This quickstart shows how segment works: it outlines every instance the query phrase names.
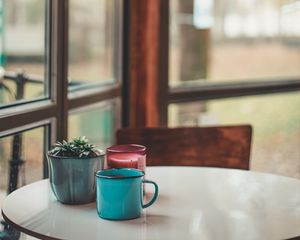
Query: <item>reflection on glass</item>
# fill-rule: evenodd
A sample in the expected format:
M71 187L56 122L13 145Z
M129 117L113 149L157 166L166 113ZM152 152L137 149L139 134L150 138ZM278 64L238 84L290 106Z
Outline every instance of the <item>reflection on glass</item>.
M69 27L69 78L71 82L71 87L74 87L78 85L90 83L102 83L114 80L113 79L113 41L112 37L113 29L113 14L114 0L87 0L83 1L79 0L70 0Z
M300 103L300 93L288 93L281 94L262 96L236 98L221 100L213 100L194 103L180 104L171 104L169 107L169 126L197 126L237 124L251 124L253 128L253 132L251 160L251 169L254 170L269 172L293 177L300 178L300 113L299 109Z
M0 0L0 106L14 102L18 100L30 100L38 98L43 98L48 96L47 90L47 84L45 79L46 73L46 44L45 38L46 10L47 0Z
M80 136L86 136L92 144L97 145L101 149L105 149L113 143L113 135L116 127L115 122L116 122L115 117L115 110L116 112L115 106L111 104L85 109L81 111L74 112L69 115L69 126L68 130L69 136L69 140L73 139Z
M0 205L2 205L5 196L9 193L20 187L43 178L43 169L44 147L44 127L40 127L35 129L12 135L0 138ZM26 236L11 228L4 222L1 213L0 215L0 239L22 239L26 239Z
M170 80L170 85L174 86L192 81L200 82L213 81L226 81L252 79L267 79L300 78L300 27L299 23L300 13L300 0L284 1L263 0L259 2L255 1L233 0L216 1L210 0L170 0L170 66L169 70Z

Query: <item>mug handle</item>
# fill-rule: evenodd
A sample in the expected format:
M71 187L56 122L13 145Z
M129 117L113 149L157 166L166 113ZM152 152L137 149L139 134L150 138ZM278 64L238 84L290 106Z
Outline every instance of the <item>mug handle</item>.
M148 203L144 204L142 204L142 208L146 208L150 206L156 201L158 194L158 186L154 181L146 180L142 180L143 183L148 183L153 184L155 188L155 192L152 198Z

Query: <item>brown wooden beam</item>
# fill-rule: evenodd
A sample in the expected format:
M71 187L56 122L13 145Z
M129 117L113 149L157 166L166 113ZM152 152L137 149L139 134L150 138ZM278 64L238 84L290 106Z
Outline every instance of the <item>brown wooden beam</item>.
M143 127L158 126L159 122L159 106L158 102L159 78L159 68L158 59L159 53L160 9L161 5L160 0L148 0L144 1L136 0L131 0L127 2L130 4L130 11L128 15L129 32L128 39L128 45L129 49L128 54L128 58L129 62L128 67L128 82L129 86L128 90L129 99L128 103L129 109L129 126L134 127Z

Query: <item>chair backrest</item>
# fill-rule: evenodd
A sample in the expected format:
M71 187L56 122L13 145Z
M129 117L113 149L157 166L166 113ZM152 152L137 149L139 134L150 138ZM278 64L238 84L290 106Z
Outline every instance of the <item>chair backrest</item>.
M202 166L243 169L248 170L249 166L250 151L251 147L252 129L251 125L240 125L238 126L195 127L165 128L125 128L117 130L117 144L128 144L133 143L143 145L147 147L147 166Z

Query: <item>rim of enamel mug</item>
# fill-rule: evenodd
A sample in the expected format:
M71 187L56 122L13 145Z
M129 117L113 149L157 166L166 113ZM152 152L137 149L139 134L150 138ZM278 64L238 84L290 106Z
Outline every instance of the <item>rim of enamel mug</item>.
M144 172L138 169L134 168L111 168L109 169L105 169L97 171L95 175L99 178L112 179L120 179L137 178L142 177L146 174ZM133 171L137 172L141 175L135 176L109 176L101 175L102 173L112 171L116 171L114 170L118 170Z

